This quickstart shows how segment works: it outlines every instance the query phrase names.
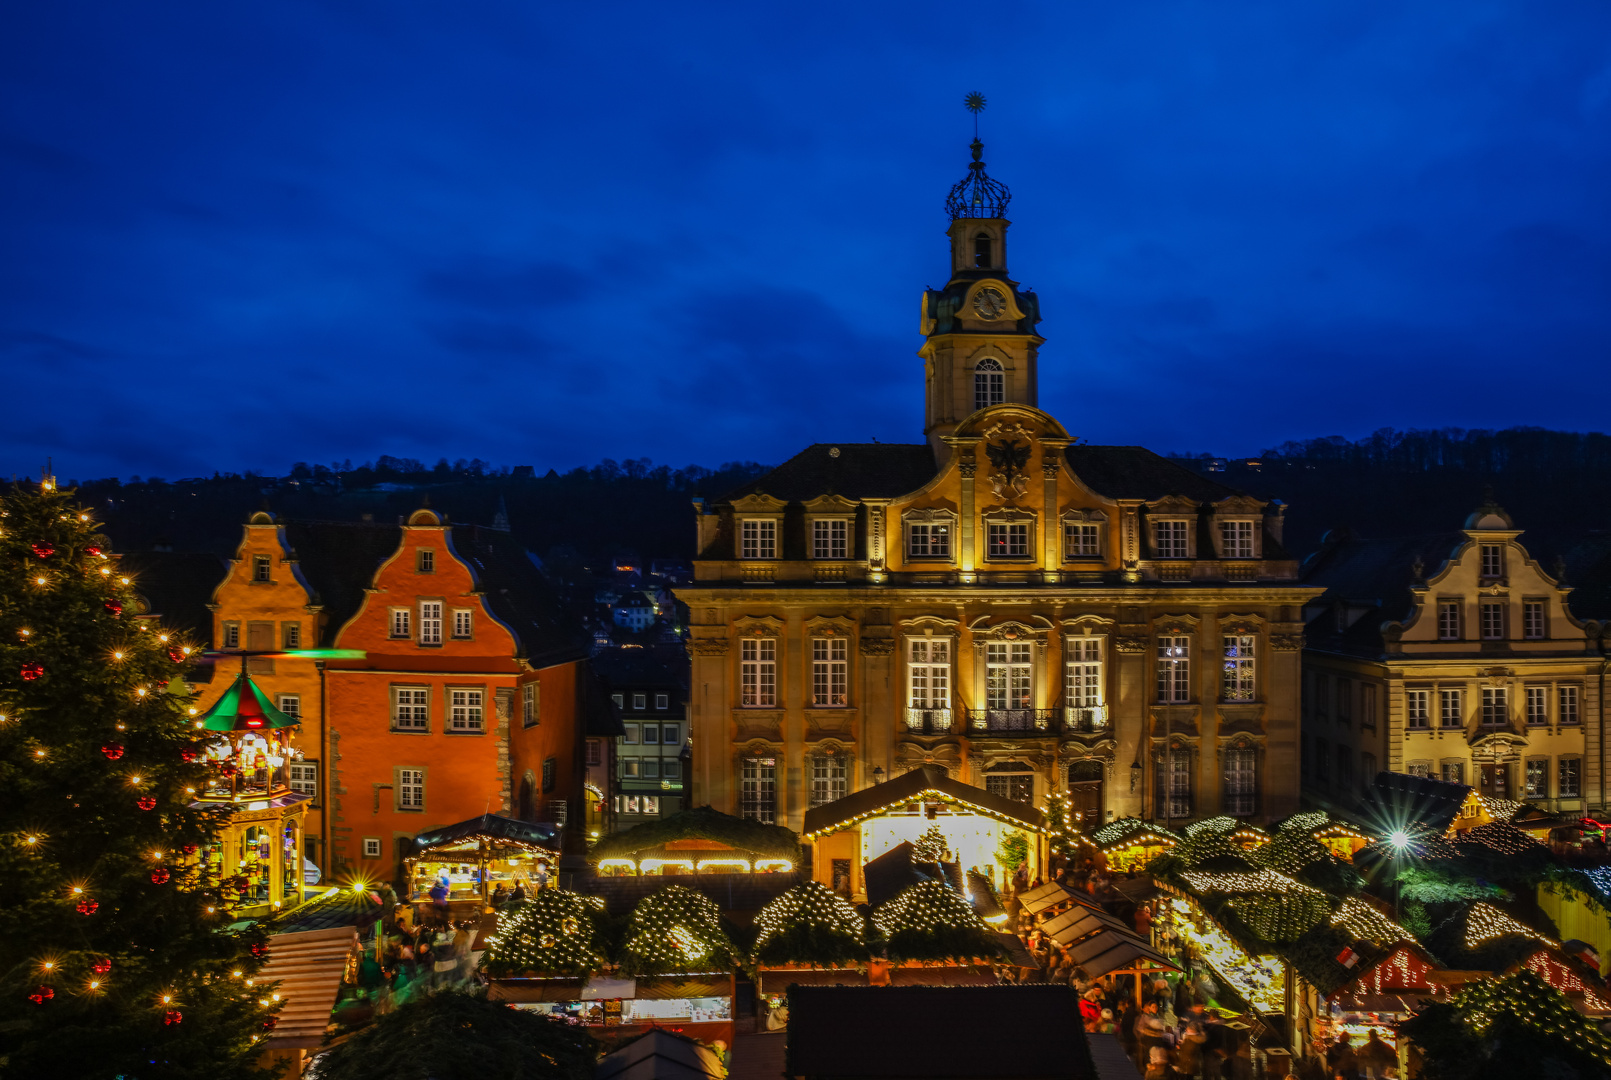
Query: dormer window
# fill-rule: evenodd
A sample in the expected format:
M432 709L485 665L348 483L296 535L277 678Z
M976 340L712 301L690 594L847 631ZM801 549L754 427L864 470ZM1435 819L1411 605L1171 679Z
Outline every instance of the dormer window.
M1483 578L1499 578L1504 576L1504 545L1492 544L1482 544L1480 548L1480 573Z
M988 525L988 554L991 559L1029 557L1029 527L1027 523L995 523Z
M846 559L848 551L848 523L846 519L832 518L834 519L817 519L812 522L812 553L814 559Z
M919 510L908 513L905 520L907 558L915 560L935 560L950 561L952 557L952 542L954 519L948 511Z
M990 268L993 264L991 239L987 233L980 233L975 238L975 267L981 269Z
M1221 545L1221 557L1228 559L1250 559L1255 557L1254 542L1254 522L1245 520L1239 521L1220 521L1219 526Z
M1184 520L1161 520L1154 523L1154 544L1156 557L1160 559L1182 559L1189 558L1188 535L1188 522Z
M1000 362L992 358L985 358L977 363L974 370L975 410L1003 403L1005 398L1004 383L1004 370Z
M260 554L253 557L253 582L258 583L269 583L272 565L270 556Z
M744 519L741 523L741 535L740 557L744 559L776 559L776 540L777 522L772 519Z

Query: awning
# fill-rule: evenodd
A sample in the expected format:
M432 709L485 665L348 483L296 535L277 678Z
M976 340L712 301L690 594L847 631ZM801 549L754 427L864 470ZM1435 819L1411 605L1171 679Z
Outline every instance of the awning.
M1069 947L1070 960L1093 978L1118 970L1137 967L1178 969L1175 964L1136 938L1110 930L1100 933Z
M1075 896L1071 891L1056 883L1051 883L1023 894L1019 899L1023 909L1033 916L1049 909L1075 900Z
M1114 931L1130 935L1133 928L1115 916L1100 910L1083 905L1078 905L1049 920L1040 927L1043 933L1059 944L1067 944L1078 940L1098 931Z
M205 730L219 732L263 731L297 726L299 721L272 705L267 697L245 674L241 674L224 694L200 720L200 727Z
M278 1016L278 1022L268 1038L270 1049L316 1048L322 1044L345 972L348 959L358 942L358 934L352 926L276 935L268 940L268 961L256 978L263 984L276 984L284 1004Z
M559 829L557 825L533 823L489 813L456 824L440 827L418 834L411 845L409 857L418 858L433 852L445 853L462 847L466 853L475 850L481 840L525 848L539 848L557 852L559 845Z
M1034 807L952 779L942 769L932 766L921 766L900 776L807 811L804 820L803 838L812 839L856 825L862 820L913 802L930 801L949 803L1022 829L1038 833L1044 831L1044 815Z

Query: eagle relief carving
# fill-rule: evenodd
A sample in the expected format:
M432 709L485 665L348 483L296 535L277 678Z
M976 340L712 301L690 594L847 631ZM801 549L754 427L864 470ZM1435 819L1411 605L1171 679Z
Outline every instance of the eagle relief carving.
M1013 501L1027 494L1028 481L1024 473L1032 449L1029 444L1020 445L1016 439L1009 439L998 443L987 444L987 453L990 461L999 471L991 476L991 484L997 497L1007 501Z

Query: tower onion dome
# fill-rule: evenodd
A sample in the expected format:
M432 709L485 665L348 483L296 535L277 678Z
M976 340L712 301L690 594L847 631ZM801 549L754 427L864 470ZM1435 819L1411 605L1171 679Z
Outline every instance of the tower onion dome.
M978 138L971 143L972 158L968 175L954 186L947 197L946 208L952 220L963 218L1003 218L1011 196L1007 185L989 177L985 171L985 164L981 159L983 144Z

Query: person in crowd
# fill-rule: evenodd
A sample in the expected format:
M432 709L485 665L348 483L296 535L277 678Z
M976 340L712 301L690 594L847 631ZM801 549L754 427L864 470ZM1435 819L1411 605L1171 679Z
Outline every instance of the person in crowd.
M1119 1006L1117 1015L1118 1019L1117 1031L1121 1044L1131 1056L1135 1056L1137 1037L1135 1030L1137 1015L1136 1009L1129 997L1125 997Z
M525 901L527 897L523 882L517 879L513 889L509 897L509 901Z
M1208 1038L1201 1024L1189 1021L1178 1042L1176 1067L1181 1077L1196 1078L1201 1074L1204 1052Z
M549 863L545 860L539 860L536 873L536 884L539 889L547 888L549 883L550 878Z
M1098 1033L1114 1035L1116 1028L1114 1012L1111 1008L1103 1008L1100 1014L1098 1025L1096 1029Z
M1086 992L1080 999L1080 1008L1083 1024L1087 1032L1094 1032L1101 1017L1100 992L1094 989Z
M1174 1071L1171 1066L1168 1048L1160 1044L1149 1048L1143 1080L1174 1080Z
M1145 1053L1165 1043L1168 1029L1159 1014L1159 1005L1157 999L1146 1001L1135 1023L1136 1040L1141 1051Z
M1375 1028L1368 1030L1366 1040L1356 1052L1356 1059L1361 1073L1369 1080L1382 1080L1388 1069L1397 1066L1397 1055L1393 1048L1380 1038Z
M1150 904L1142 903L1136 910L1134 921L1138 936L1144 940L1150 941L1150 937L1153 918Z
M499 882L495 888L491 896L490 901L493 907L500 907L508 900L508 891L504 883Z
M1332 1047L1327 1050L1326 1059L1328 1065L1341 1080L1358 1080L1358 1059L1347 1032L1343 1031L1338 1034Z

